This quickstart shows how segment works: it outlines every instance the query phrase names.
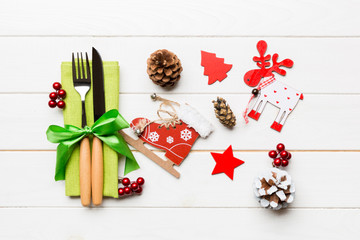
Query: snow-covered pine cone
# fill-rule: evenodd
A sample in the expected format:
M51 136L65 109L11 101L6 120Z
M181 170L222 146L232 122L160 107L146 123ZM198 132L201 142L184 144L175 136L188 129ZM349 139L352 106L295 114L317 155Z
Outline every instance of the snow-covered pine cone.
M270 170L262 174L254 180L254 191L255 195L260 203L262 207L269 208L276 210L287 207L289 203L293 202L295 195L295 186L292 181L291 177L286 171L275 168L271 168Z
M147 61L147 72L150 78L154 83L163 87L168 87L166 88L173 87L180 79L180 74L183 69L180 60L174 53L165 49L160 49L151 54Z

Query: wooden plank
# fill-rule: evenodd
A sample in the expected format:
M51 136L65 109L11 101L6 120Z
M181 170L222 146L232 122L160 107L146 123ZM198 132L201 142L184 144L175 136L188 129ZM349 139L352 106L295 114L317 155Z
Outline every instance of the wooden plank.
M38 208L22 209L12 208L10 209L0 209L1 219L1 228L0 237L4 239L88 239L109 239L121 237L125 239L194 239L238 239L242 237L248 239L272 239L285 240L290 238L295 240L310 239L324 240L345 238L351 240L358 239L360 232L358 226L360 218L359 210L314 209L292 210L275 213L271 211L255 209L209 209L205 208L199 209L172 209L162 208L148 209L144 208L126 209L88 209ZM36 215L36 221L33 220Z
M9 35L70 36L97 36L101 35L110 36L146 36L150 35L183 36L212 36L216 35L229 36L352 36L360 36L360 31L353 27L360 24L360 20L357 16L360 3L355 1L330 1L322 0L314 2L310 1L268 1L264 0L256 1L207 1L203 0L199 1L183 0L181 4L164 0L155 0L150 2L145 0L127 1L107 1L95 2L66 0L59 2L50 2L43 0L23 1L10 2L3 5L0 12L1 34L5 36ZM33 6L42 6L41 8Z
M246 126L241 116L249 99L248 94L221 94L231 106L237 117L238 124L234 129L230 130L221 125L215 117L211 101L216 98L216 94L200 94L196 95L173 94L162 96L177 101L188 102L213 123L215 130L207 139L198 139L193 146L193 150L205 150L224 149L231 143L235 150L268 150L272 148L279 142L285 141L290 149L299 150L359 150L360 130L355 109L360 109L360 95L315 95L311 94L305 95L305 99L300 102L285 124L281 133L274 131L270 127L276 116L278 109L269 104L258 121L250 119L250 123ZM55 150L57 145L47 142L45 132L50 124L62 125L62 112L58 109L51 109L47 106L48 94L0 94L0 102L12 104L1 104L2 121L7 124L3 126L0 142L0 150L14 150L18 149L37 150ZM153 120L158 118L156 112L160 103L153 103L148 94L122 94L120 98L120 113L129 121L137 117L146 117ZM136 137L128 128L129 135Z
M267 156L267 152L234 152L235 156L245 161L244 164L235 169L233 182L224 174L211 175L215 163L209 152L191 152L178 169L181 174L180 180L175 178L138 152L135 152L135 156L139 163L140 169L127 175L134 180L141 175L146 181L142 195L119 199L104 199L102 208L121 207L128 208L141 207L191 208L195 207L260 208L254 197L252 186L254 178L271 167L271 161ZM358 172L360 152L292 152L293 157L287 169L296 184L296 198L291 208L360 208L360 191L357 186L360 179ZM1 188L0 195L0 206L5 207L81 207L80 199L65 197L64 181L54 182L55 161L56 157L55 152L19 152L0 152L0 167L3 171L0 175ZM119 174L123 173L123 161L121 161Z
M244 74L248 71L257 67L252 60L253 56L257 55L256 44L263 37L247 38L225 38L221 37L209 38L191 38L133 37L129 38L117 37L112 38L96 37L56 37L52 38L39 37L11 38L1 38L2 43L0 49L2 56L7 56L0 59L1 70L0 75L0 93L50 93L53 81L60 81L60 65L62 61L70 61L72 51L89 51L93 45L100 51L104 60L115 60L120 62L120 93L150 93L155 92L170 93L151 82L146 72L146 60L153 51L162 48L166 48L175 52L181 60L184 70L182 74L182 78L175 89L170 92L187 94L210 93L243 93L250 94L251 90L243 81ZM285 78L277 75L278 79L301 91L306 94L311 93L359 93L360 85L357 76L357 58L360 54L360 41L356 38L265 38L269 45L268 53L279 53L279 59L290 58L294 61L294 67L288 70ZM215 52L219 57L223 57L227 63L234 64L227 77L222 83L217 82L209 86L203 73L204 69L200 65L200 50ZM16 57L21 55L21 63Z

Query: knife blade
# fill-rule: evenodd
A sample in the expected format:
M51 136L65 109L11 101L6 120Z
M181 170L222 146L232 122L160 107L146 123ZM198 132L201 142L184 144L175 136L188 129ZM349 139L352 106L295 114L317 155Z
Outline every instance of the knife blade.
M93 99L94 117L94 121L98 120L105 112L105 103L104 82L104 78L103 65L101 57L97 50L94 48L92 48L92 65L93 87ZM103 148L101 140L94 136L93 140L92 159L92 197L93 203L96 207L102 203L103 187Z
M98 120L105 112L105 106L104 81L103 66L101 57L97 50L94 48L92 48L92 64L93 82L94 112L94 121Z

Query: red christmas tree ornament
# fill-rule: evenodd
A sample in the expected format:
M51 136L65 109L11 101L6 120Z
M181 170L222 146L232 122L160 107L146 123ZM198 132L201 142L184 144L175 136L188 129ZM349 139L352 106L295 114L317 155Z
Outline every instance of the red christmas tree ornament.
M220 173L225 173L232 181L233 179L234 169L244 163L244 161L234 157L233 154L232 146L230 145L222 154L216 153L211 152L211 154L214 159L216 163L215 167L213 170L212 175Z
M275 53L271 58L271 54L265 55L267 48L267 43L262 40L257 43L257 49L259 53L259 57L255 56L253 59L257 64L260 69L254 69L247 72L244 76L244 83L251 87L256 87L253 91L247 107L246 108L243 115L247 124L248 122L248 117L258 120L267 102L281 109L280 110L271 128L279 132L280 132L288 116L295 108L299 100L303 100L303 94L299 91L276 80L273 73L274 72L284 76L286 75L286 71L279 67L285 67L289 68L293 66L293 60L288 59L278 62L278 53ZM257 101L248 115L247 114L251 100L257 96ZM272 65L270 68L270 58L272 61Z
M227 72L232 68L232 64L228 64L224 63L224 58L218 58L215 53L211 53L203 51L201 51L201 64L204 68L204 75L208 76L208 85L210 85L216 82L217 81L221 82L223 80L227 77Z

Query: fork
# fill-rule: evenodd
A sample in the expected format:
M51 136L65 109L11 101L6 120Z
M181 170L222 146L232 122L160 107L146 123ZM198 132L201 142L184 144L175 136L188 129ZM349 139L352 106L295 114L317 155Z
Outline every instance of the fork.
M77 68L75 62L74 53L72 53L72 71L74 88L79 94L81 98L82 104L82 129L87 125L86 117L85 102L85 97L89 90L91 85L90 68L87 52L86 55L86 77L85 75L85 71L83 58L82 53L80 54L81 58L81 69L80 66L79 57L79 53L77 53ZM89 206L91 201L91 166L90 145L89 138L85 136L82 140L80 144L80 181L80 192L81 202L83 206Z

